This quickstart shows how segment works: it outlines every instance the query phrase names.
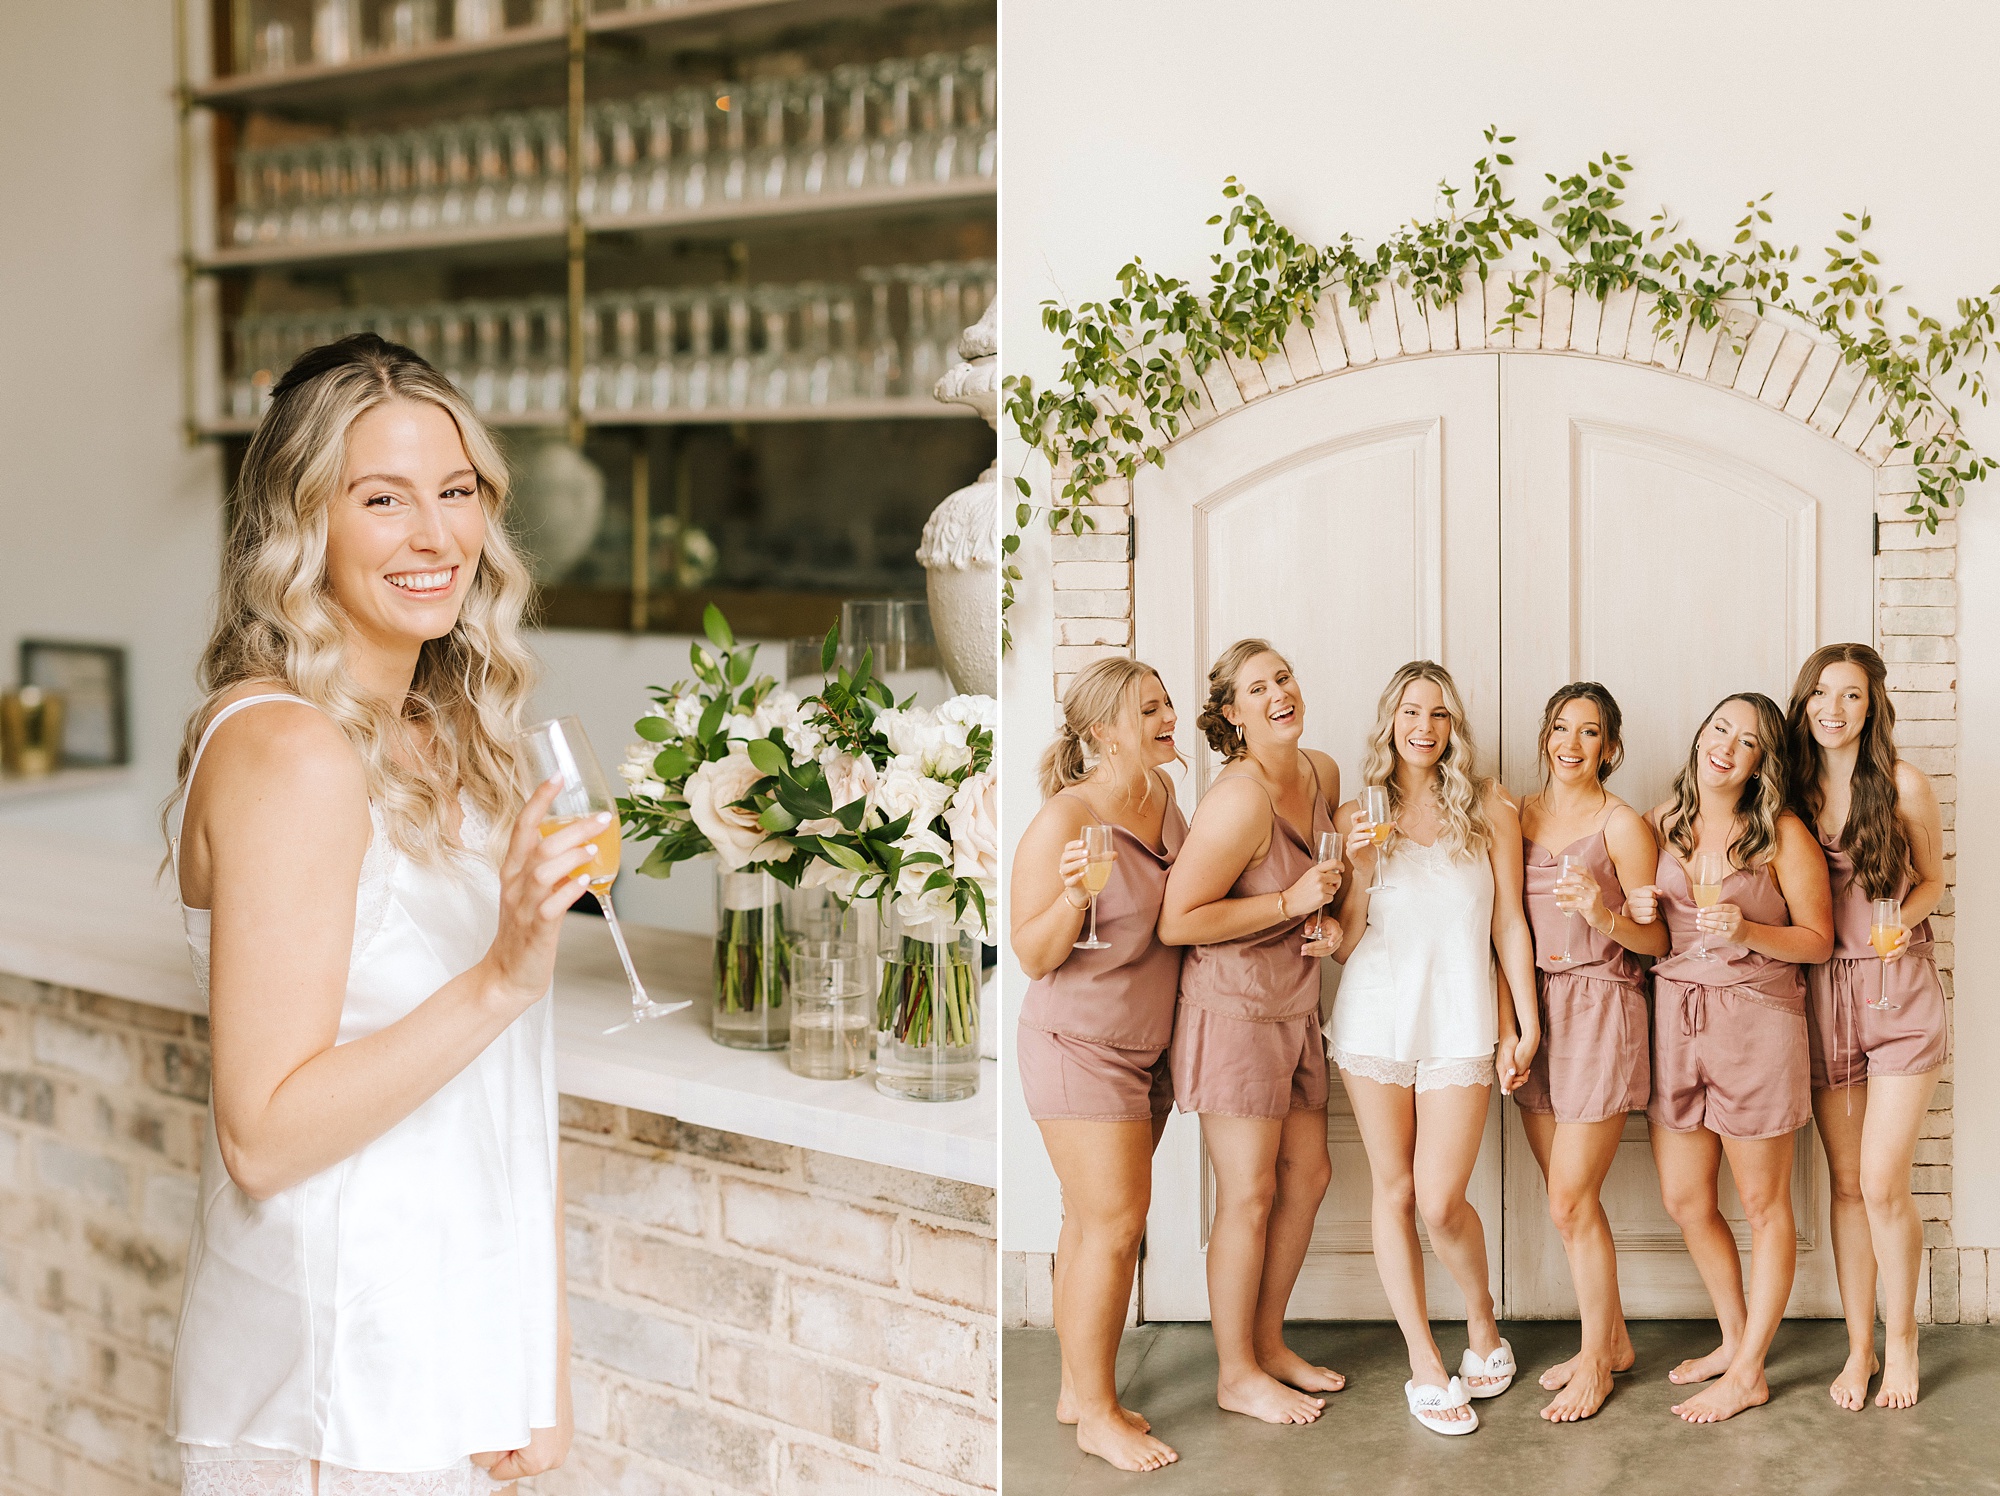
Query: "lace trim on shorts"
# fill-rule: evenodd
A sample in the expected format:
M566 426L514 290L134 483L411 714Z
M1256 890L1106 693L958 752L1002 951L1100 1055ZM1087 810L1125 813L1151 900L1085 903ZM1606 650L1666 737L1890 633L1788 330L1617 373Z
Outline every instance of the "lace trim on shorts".
M1497 1076L1492 1055L1408 1062L1358 1054L1337 1047L1329 1049L1331 1061L1340 1070L1383 1084L1414 1088L1420 1092L1459 1086L1491 1085Z
M313 1496L311 1460L283 1450L261 1451L255 1446L236 1446L226 1449L182 1444L183 1496ZM484 1496L504 1488L468 1458L442 1469L416 1472L377 1472L356 1470L322 1461L319 1472L319 1496Z

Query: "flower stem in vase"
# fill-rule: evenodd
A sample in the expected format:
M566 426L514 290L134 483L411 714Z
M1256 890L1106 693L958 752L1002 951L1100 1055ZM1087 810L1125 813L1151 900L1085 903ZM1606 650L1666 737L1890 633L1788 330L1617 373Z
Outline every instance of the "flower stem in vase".
M713 955L712 1038L725 1046L764 1050L784 1048L789 1038L789 1011L786 999L789 981L788 940L774 879L763 873L724 873L719 879L718 926Z
M960 935L935 940L904 934L897 943L894 957L885 963L878 1007L878 1026L884 1041L877 1055L877 1088L890 1095L919 1100L954 1100L974 1094L978 1084L977 1033L977 974L971 942Z

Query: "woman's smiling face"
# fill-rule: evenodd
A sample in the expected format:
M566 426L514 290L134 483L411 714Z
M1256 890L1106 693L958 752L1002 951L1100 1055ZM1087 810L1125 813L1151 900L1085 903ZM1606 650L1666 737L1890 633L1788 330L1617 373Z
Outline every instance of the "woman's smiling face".
M1840 749L1858 742L1866 727L1870 703L1869 677L1861 666L1850 661L1836 660L1825 666L1808 699L1806 716L1814 741L1823 749Z
M1447 750L1451 739L1452 717L1438 682L1420 678L1410 682L1404 689L1392 722L1392 742L1397 754L1412 766L1427 769L1434 767Z
M1241 727L1246 746L1296 744L1303 733L1303 699L1289 665L1273 651L1262 652L1246 661L1237 676L1233 698L1223 709L1225 718Z
M1720 705L1698 736L1696 764L1698 782L1705 788L1738 792L1760 769L1765 749L1759 738L1757 712L1750 702L1733 698Z
M1546 758L1549 774L1553 780L1571 786L1597 783L1604 752L1602 715L1596 702L1584 697L1574 697L1564 702L1558 710L1547 739Z

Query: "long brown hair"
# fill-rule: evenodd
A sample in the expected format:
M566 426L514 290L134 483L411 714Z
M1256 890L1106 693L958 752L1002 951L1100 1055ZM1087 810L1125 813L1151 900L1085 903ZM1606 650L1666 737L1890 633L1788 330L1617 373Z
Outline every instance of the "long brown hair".
M1697 774L1702 735L1724 705L1736 700L1751 705L1757 718L1760 759L1757 773L1746 783L1732 814L1743 826L1728 848L1733 866L1746 870L1767 863L1777 855L1777 821L1787 808L1788 757L1785 715L1771 698L1759 692L1737 692L1723 698L1702 719L1695 732L1684 765L1672 783L1672 803L1662 817L1661 830L1666 841L1683 861L1693 856L1699 801Z
M1595 705L1599 713L1602 738L1597 778L1600 786L1614 773L1623 760L1622 713L1608 689L1598 682L1573 682L1558 689L1546 703L1537 738L1537 752L1542 784L1547 787L1549 775L1547 748L1556 720L1562 709L1572 701L1583 700Z
M1127 658L1114 657L1093 662L1076 675L1064 693L1062 703L1063 720L1056 737L1043 754L1038 767L1037 782L1045 800L1086 778L1094 766L1094 758L1104 750L1091 739L1094 728L1111 724L1136 708L1146 680L1159 678L1152 666Z
M1824 797L1821 784L1822 756L1811 730L1807 707L1825 669L1833 663L1850 663L1861 668L1868 682L1868 706L1864 729L1850 781L1850 804L1838 843L1854 862L1855 878L1873 900L1899 896L1911 865L1909 837L1898 813L1897 752L1893 738L1895 711L1886 683L1886 667L1878 652L1864 643L1841 643L1822 646L1808 658L1795 680L1788 716L1788 749L1790 758L1792 803L1803 820L1817 833Z
M1289 662L1266 641L1258 638L1245 638L1234 642L1219 655L1208 674L1208 695L1197 720L1197 726L1215 751L1228 762L1243 756L1247 751L1241 729L1223 714L1223 708L1234 701L1238 677L1249 661L1262 653L1273 653L1289 668Z

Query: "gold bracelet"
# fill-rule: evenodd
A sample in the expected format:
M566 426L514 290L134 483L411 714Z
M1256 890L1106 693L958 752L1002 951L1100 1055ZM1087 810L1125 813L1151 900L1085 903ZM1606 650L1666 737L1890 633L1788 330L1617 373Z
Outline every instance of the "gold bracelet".
M1063 901L1073 910L1079 912L1086 911L1089 907L1089 900L1087 896L1083 904L1075 903L1069 899L1069 893L1073 890L1066 884L1063 890Z
M1285 905L1285 890L1277 891L1279 922L1283 922L1289 918Z

